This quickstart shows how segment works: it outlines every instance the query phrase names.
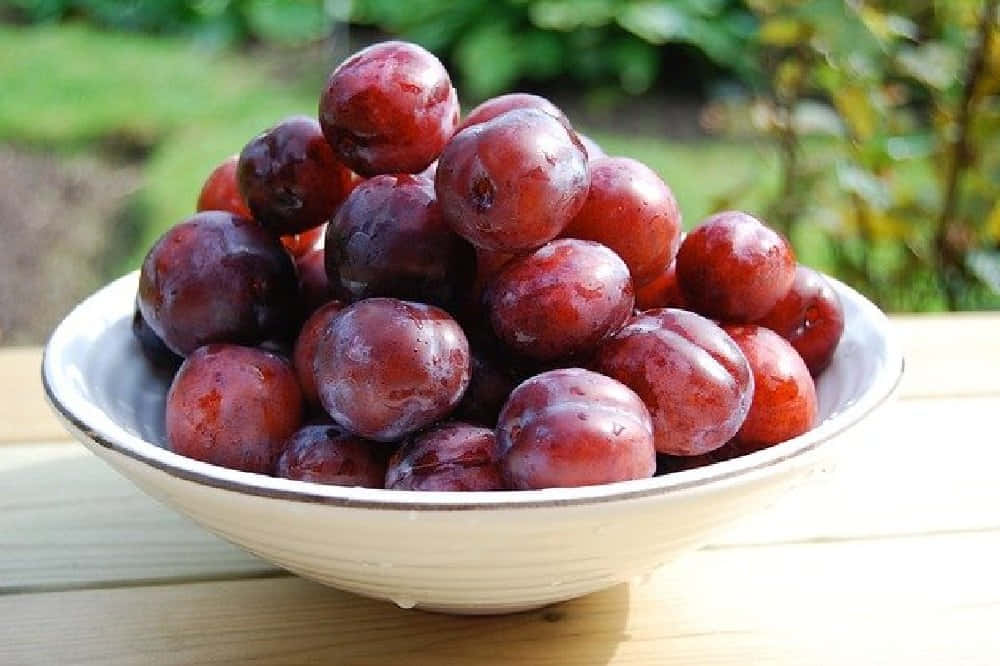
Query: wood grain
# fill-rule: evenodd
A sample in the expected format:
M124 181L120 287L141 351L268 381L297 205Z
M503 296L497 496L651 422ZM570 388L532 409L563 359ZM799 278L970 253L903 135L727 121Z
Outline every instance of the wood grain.
M899 336L906 361L906 370L899 394L904 398L923 398L987 395L1000 395L1000 345L995 341L1000 340L1000 313L956 313L947 315L919 315L897 316L892 317L893 329Z
M272 574L274 567L215 537L147 496L77 443L53 444L10 445L0 448L0 573L0 593L22 590L227 577Z
M996 470L1000 468L1000 450L988 434L1000 409L1000 397L927 401L900 401L888 406L877 427L866 431L866 437L837 458L838 464L827 473L820 474L765 511L753 515L721 537L709 548L728 549L773 544L816 543L1000 530L1000 484L996 484ZM0 461L0 569L0 592L56 589L84 585L122 585L146 582L273 574L273 567L214 537L148 497L81 447L73 444L5 446Z
M95 590L0 597L0 616L5 618L0 645L0 664L287 664L298 663L376 664L684 664L830 664L994 664L1000 648L996 622L1000 599L1000 577L993 575L1000 552L1000 533L869 543L771 546L734 552L700 552L652 576L647 582L622 586L536 612L493 618L460 618L405 611L324 588L299 579L207 583L113 590Z
M69 438L65 430L53 414L44 397L40 376L41 350L33 347L0 348L0 445L11 442L49 441Z
M0 664L238 664L328 663L361 664L831 664L995 664L1000 651L1000 577L995 574L1000 555L1000 447L996 447L995 417L1000 407L1000 314L965 315L896 317L892 321L907 354L907 372L899 397L839 457L836 465L695 553L644 580L536 612L497 618L456 618L401 610L291 577L213 536L144 495L65 435L45 404L38 378L39 350L0 349L0 463Z

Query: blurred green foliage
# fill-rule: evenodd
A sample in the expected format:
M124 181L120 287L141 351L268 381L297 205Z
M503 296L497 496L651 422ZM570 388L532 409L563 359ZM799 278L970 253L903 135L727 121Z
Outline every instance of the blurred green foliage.
M118 145L144 146L143 183L130 205L144 217L139 236L113 269L116 274L137 267L147 248L164 230L192 213L202 182L218 162L241 149L248 139L286 115L314 113L323 73L311 79L285 76L280 62L250 58L233 53L195 48L185 40L170 38L155 39L119 32L96 31L83 25L40 26L18 29L0 25L0 102L0 141L64 152L116 150Z
M121 32L100 31L78 24L15 28L0 24L0 91L0 141L64 152L103 150L108 144L139 143L149 150L143 162L143 183L130 205L144 217L137 243L111 269L113 275L136 268L149 247L166 228L191 214L203 180L220 160L240 150L247 140L282 117L296 113L313 113L328 63L305 75L287 76L286 62L273 53L248 55L196 48L185 40L167 37L154 39ZM777 184L777 158L773 147L720 137L697 142L677 142L658 137L641 137L583 127L609 151L643 160L670 183L690 223L710 213L720 184L703 176L710 172L723 182L742 182L753 176L758 185L746 201L748 206L763 207Z
M761 22L755 52L761 79L756 100L756 127L775 140L780 149L782 187L766 211L768 221L798 240L810 235L824 239L835 271L892 310L1000 308L1000 19L997 0L886 0L852 3L841 0L746 0ZM824 131L832 136L836 150L803 159L802 138L810 130L800 120L809 115L825 118Z
M612 0L478 0L455 4L445 0L358 0L353 19L385 27L450 56L473 98L494 93L525 79L549 80L560 77L594 87L614 79L626 93L644 93L661 75L661 44L688 43L743 83L753 109L754 129L779 147L780 187L758 213L791 236L804 256L820 255L824 265L893 310L995 308L1000 306L1000 50L996 0L690 0L669 2ZM758 179L720 184L715 207L752 207L747 195L767 191ZM830 148L805 155L806 135L827 134Z
M19 17L33 23L53 22L68 19L81 19L106 28L162 34L186 34L204 42L226 45L258 40L289 44L297 44L326 37L337 23L349 18L350 0L160 0L6 0L12 11L16 11Z
M713 69L698 74L739 83L708 105L701 120L707 129L745 142L716 141L699 148L614 135L601 136L613 152L641 153L677 190L689 224L708 211L728 207L748 208L790 235L801 257L845 279L891 310L1000 308L1000 13L997 0L297 0L8 0L7 15L34 23L81 19L107 27L158 33L186 34L208 44L241 44L258 41L299 44L320 39L345 22L372 27L419 42L448 60L467 103L524 84L558 85L584 93L640 94L683 75L669 56L695 53ZM143 126L161 117L179 132L226 133L234 125L258 128L297 108L278 109L283 98L245 91L237 78L225 79L231 91L211 97L219 113L185 99L190 82L165 92L138 93L123 107L140 109L123 120L137 133L164 131ZM64 116L73 112L49 98L77 90L73 81L59 88L22 67L6 74L56 107L33 111L20 139L65 134ZM119 105L95 105L90 122L118 113ZM5 117L20 101L0 99L0 134ZM40 71L73 70L83 62L62 62ZM195 163L177 156L171 167L185 169ZM156 78L139 77L137 91ZM315 90L300 95L313 106ZM226 151L239 149L235 134Z
M666 44L686 44L722 69L749 76L745 53L755 34L756 20L739 0L431 0L8 0L25 20L36 23L80 18L105 27L156 33L183 33L209 43L234 44L258 40L294 44L326 37L339 21L370 26L417 41L450 61L467 99L478 100L503 91L519 81L546 81L562 76L585 87L608 86L634 94L645 92L656 82L664 65L660 47Z
M459 74L465 92L474 100L495 94L522 80L545 81L561 77L587 87L614 85L630 94L646 92L658 79L664 66L660 47L666 44L688 44L720 67L741 74L747 74L745 48L754 36L756 22L740 0L675 0L670 2L622 0L435 0L356 0L351 18L358 23L374 25L426 45L430 49L449 58Z

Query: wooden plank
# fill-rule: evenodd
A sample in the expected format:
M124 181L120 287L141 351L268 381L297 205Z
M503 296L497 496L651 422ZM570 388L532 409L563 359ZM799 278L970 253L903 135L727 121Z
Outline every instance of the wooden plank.
M101 585L170 580L205 579L273 574L275 568L210 534L183 517L152 500L77 443L11 445L0 448L0 572L0 591Z
M47 441L69 438L66 431L57 420L45 400L40 378L41 350L33 347L0 348L0 417L0 444L12 442Z
M894 402L860 442L844 448L832 472L817 475L779 501L718 538L712 548L752 547L761 544L865 540L943 532L974 532L1000 528L1000 488L995 479L1000 463L1000 450L989 436L1000 408L1000 398ZM36 444L0 448L0 567L0 591L54 589L77 586L134 584L140 582L273 574L268 565L215 538L144 495L77 444L46 445Z
M331 590L295 578L5 596L0 599L0 664L254 664L317 663L372 664L663 664L668 665L877 664L995 664L1000 650L1000 580L994 566L1000 555L1000 533L890 542L768 547L738 551L702 552L659 572L646 581L618 587L543 610L505 617L461 618L407 611Z
M957 313L946 315L916 315L896 316L892 318L893 328L899 336L906 360L906 372L899 392L903 398L981 395L1000 395L1000 345L995 341L1000 340L1000 313Z
M742 544L859 539L950 531L1000 530L1000 485L996 480L1000 462L1000 451L995 434L995 420L1000 411L1000 397L898 401L888 405L860 440L846 445L833 459L827 472L814 476L770 509L748 519L724 536L724 545Z

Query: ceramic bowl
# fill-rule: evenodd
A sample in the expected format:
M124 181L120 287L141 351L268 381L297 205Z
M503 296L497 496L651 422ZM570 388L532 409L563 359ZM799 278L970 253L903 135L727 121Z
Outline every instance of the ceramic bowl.
M138 274L132 273L108 285L78 305L55 330L45 350L42 373L48 399L70 433L144 491L222 537L283 568L340 589L410 607L457 613L499 613L523 610L584 595L646 573L712 537L718 529L760 509L834 455L849 454L846 445L866 429L856 427L889 398L902 374L903 358L884 315L860 294L833 280L845 308L846 331L832 364L818 381L821 423L809 433L766 450L710 466L649 479L583 488L509 492L458 493L395 491L326 486L231 470L177 455L165 448L163 409L169 378L149 368L129 329Z

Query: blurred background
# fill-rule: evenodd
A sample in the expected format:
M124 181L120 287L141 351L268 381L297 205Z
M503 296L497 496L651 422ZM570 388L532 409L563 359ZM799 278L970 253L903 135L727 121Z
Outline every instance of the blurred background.
M688 229L715 209L747 209L791 237L801 260L849 282L889 311L926 311L1000 308L1000 19L997 0L127 0L2 0L0 12L0 344L39 344L74 303L104 282L138 266L146 250L163 230L192 213L202 182L218 162L241 149L250 137L293 112L315 114L319 91L329 71L353 50L392 35L415 41L436 53L450 70L465 109L492 95L519 89L548 96L609 153L640 158L664 177L680 202Z

